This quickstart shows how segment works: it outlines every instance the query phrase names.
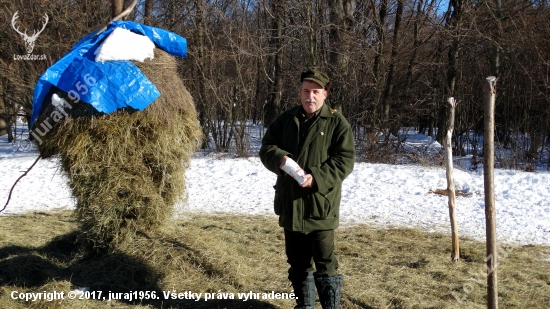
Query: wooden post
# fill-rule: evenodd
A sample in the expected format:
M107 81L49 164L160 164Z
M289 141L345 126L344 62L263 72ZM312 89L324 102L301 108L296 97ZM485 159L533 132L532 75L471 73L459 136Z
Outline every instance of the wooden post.
M486 87L484 111L484 145L483 149L484 169L485 212L486 220L486 255L487 271L488 275L487 280L488 301L487 306L488 309L494 309L498 308L498 296L497 273L498 258L497 254L496 233L495 203L494 192L494 128L495 124L494 117L496 94L496 77L491 76L487 78L488 83L488 87Z
M451 257L453 262L459 262L459 239L455 208L456 195L453 174L452 140L452 135L454 128L455 109L457 102L453 97L449 97L447 101L449 105L448 127L444 145L445 155L446 176L447 182L447 189L449 212L451 225L452 247Z

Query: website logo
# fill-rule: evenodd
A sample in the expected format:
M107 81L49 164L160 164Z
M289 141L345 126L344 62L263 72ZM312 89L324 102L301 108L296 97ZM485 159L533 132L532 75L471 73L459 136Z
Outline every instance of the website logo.
M33 30L33 34L29 36L27 33L27 28L24 32L20 31L18 26L16 26L16 21L19 17L18 15L18 11L16 11L12 18L11 24L13 28L17 33L21 35L25 43L25 47L28 55L18 55L20 57L16 57L17 55L14 55L14 60L44 60L46 59L45 55L30 55L33 51L37 37L42 33L46 26L49 20L48 14L43 15L45 20L43 24L42 29L38 30ZM37 59L39 58L45 58L43 59Z

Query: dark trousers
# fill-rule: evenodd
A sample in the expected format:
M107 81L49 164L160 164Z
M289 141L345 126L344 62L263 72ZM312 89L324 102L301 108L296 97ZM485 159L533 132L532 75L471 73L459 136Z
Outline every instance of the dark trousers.
M315 277L320 277L333 276L337 275L338 263L334 253L334 230L330 230L316 231L306 234L299 232L293 232L285 229L285 249L287 257L287 261L290 265L289 272L289 279L303 276L306 273L313 270L313 262L315 265Z

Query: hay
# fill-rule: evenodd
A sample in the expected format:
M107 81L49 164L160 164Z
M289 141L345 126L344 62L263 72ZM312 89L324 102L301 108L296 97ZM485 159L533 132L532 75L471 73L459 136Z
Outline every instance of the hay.
M171 216L175 203L184 196L185 188L184 174L186 165L201 139L201 132L192 98L178 75L175 58L156 48L154 60L136 64L159 90L163 94L143 111L122 110L106 115L69 118L58 125L54 130L44 137L39 149L43 156L60 154L63 170L68 174L70 187L77 200L76 213L82 233L80 240L92 245L96 249L111 249L131 239L138 232L147 232L157 229Z
M0 216L0 308L66 309L161 308L292 308L295 304L290 300L213 300L204 301L164 299L161 291L176 291L245 293L252 292L289 292L293 289L287 278L283 231L278 226L275 216L259 216L192 214L167 226L159 232L136 236L135 241L126 243L110 255L82 255L72 232L76 225L68 211L50 213L31 213L15 216ZM451 236L408 229L377 229L363 224L337 230L336 254L344 280L341 309L376 308L486 308L485 243L463 238L461 242L461 263L451 263ZM509 246L501 242L499 252L499 302L501 308L536 308L547 309L550 302L550 246ZM156 291L160 299L149 302L100 301L83 299L48 302L27 302L11 298L12 291L33 292L71 291L78 287L90 287L90 292L103 290L103 297L109 292ZM464 300L459 302L451 293Z

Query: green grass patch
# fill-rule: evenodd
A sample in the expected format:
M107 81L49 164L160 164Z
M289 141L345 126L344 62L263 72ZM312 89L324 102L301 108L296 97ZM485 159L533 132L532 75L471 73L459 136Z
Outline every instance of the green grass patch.
M160 231L148 234L143 232L137 234L134 240L108 253L86 252L78 243L78 225L72 211L64 212L34 213L18 216L0 217L0 308L84 308L292 308L295 301L286 299L263 299L271 293L291 293L292 288L287 278L287 267L283 243L283 233L275 217L192 214L185 218L172 222ZM461 239L461 262L451 263L451 239L447 236L435 233L426 233L411 229L377 229L366 226L337 229L337 252L341 273L345 276L342 308L486 308L485 244L468 239ZM550 247L538 246L502 246L498 268L499 304L501 308L548 308L550 304ZM151 290L158 299L100 301L83 299L67 300L67 292L81 287L89 287L88 297L134 296ZM11 298L21 293L34 293L43 297L55 291L64 293L64 299L28 301ZM200 301L189 299L165 299L163 292L174 293L202 293ZM238 293L254 292L258 299L238 300ZM204 300L205 293L214 299Z

